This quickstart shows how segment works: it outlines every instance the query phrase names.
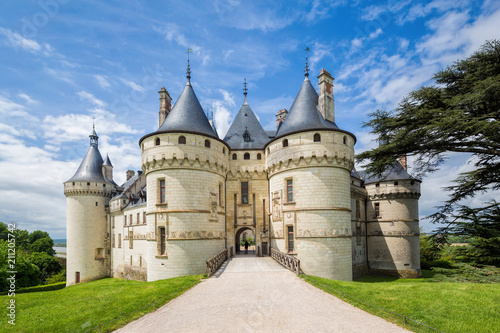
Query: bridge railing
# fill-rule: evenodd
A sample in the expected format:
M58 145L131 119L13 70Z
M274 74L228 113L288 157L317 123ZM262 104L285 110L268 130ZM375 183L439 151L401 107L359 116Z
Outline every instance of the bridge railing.
M209 278L213 273L215 273L220 266L228 259L228 251L229 250L225 249L218 254L212 257L208 260L206 261L207 267L206 273Z
M286 254L279 251L275 249L271 248L271 257L274 259L286 268L298 275L300 274L300 260L297 258Z

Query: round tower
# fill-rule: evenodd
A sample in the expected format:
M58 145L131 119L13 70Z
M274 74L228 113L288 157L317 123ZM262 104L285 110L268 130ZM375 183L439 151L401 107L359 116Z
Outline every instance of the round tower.
M324 71L320 74L320 96L331 95L332 103L321 103L320 107L330 109L326 110L318 110L318 95L308 78L307 70L306 76L301 88L294 101L286 118L279 128L276 137L266 146L266 166L269 177L270 209L272 213L271 233L272 239L272 247L299 258L304 273L332 279L345 280L352 280L351 221L350 196L350 174L354 164L354 150L355 138L353 134L339 129L335 123L328 119L334 119L332 85L333 80L328 72ZM331 80L325 80L322 75L329 75ZM322 114L328 115L327 120Z
M420 196L420 187L421 181L410 176L405 169L406 163L394 162L392 169L386 174L381 177L365 177L365 185L368 196L366 214L367 212L368 262L370 271L387 275L409 278L421 277L420 262L418 200Z
M67 261L66 276L67 286L78 283L91 281L109 275L109 256L107 252L109 247L109 235L107 225L107 213L106 208L112 195L113 184L104 177L102 170L103 160L98 148L98 137L94 129L90 136L90 148L74 176L64 183L64 193L67 198Z
M139 141L142 151L142 168L146 176L147 188L148 263L147 280L151 281L185 275L205 273L207 260L225 249L225 228L224 189L225 177L227 171L229 146L218 138L207 118L191 86L188 66L188 81L183 91L165 120L157 131L144 136Z

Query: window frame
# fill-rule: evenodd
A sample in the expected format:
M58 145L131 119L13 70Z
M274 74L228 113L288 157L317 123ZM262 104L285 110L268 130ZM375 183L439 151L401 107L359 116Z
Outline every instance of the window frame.
M313 142L321 142L321 135L319 133L315 133L313 137Z
M158 196L159 202L160 204L164 204L166 201L166 192L165 179L159 179L158 182Z
M245 154L244 152L244 160L250 160L250 153L246 152Z
M380 203L376 202L378 203L374 203L374 218L379 218L381 217L380 204Z
M185 136L179 136L178 140L178 144L187 144L187 141Z
M287 178L289 179L285 179L286 193L287 203L291 203L294 202L293 183L293 178Z
M241 204L249 204L249 196L248 198L249 190L249 183L247 180L246 182L242 182L240 183L241 197ZM245 184L247 185L244 185Z
M288 225L286 226L287 228L287 249L288 253L294 253L294 244L295 240L294 235L294 226L292 225Z

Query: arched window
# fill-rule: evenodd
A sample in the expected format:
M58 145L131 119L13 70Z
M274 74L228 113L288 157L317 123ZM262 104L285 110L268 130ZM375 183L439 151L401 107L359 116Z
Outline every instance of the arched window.
M321 142L321 137L319 133L315 133L317 134L314 134L313 141L316 142Z
M259 152L257 155L257 160L261 160L261 155Z
M286 139L282 141L284 142L282 143L283 145L283 147L288 147L288 140Z
M343 144L347 144L347 138L345 135L343 138Z
M232 156L232 160L237 160L237 155L235 152Z
M222 151L225 156L226 151L224 146Z
M181 144L186 144L186 138L184 136L180 136L178 140L178 143Z
M376 185L376 187L380 187L380 183L376 183L375 187Z
M156 146L160 145L160 138L156 138L155 143Z
M412 185L414 185L414 181L413 180L409 183Z
M249 153L245 153L244 156L244 160L249 160L250 158L250 154Z
M396 186L398 186L398 181L395 181L394 184Z
M210 140L205 140L205 147L210 148L211 145Z

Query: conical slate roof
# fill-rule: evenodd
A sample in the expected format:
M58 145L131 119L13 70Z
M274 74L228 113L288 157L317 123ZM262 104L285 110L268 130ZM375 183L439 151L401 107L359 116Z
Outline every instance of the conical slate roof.
M276 137L279 137L297 132L313 130L338 129L335 123L325 120L318 109L318 95L307 76L306 77L293 103L287 116L277 132Z
M107 154L103 164L101 165L105 166L109 166L113 167L113 166L109 158L109 155Z
M74 176L67 181L68 182L80 181L95 182L108 183L103 174L102 171L103 160L101 155L97 146L91 145L87 153Z
M366 184L375 183L382 181L404 180L413 179L419 181L421 181L409 175L407 171L399 162L395 161L392 165L391 168L386 171L384 175L378 176L372 175L367 173L363 171L358 172L361 177Z
M183 91L167 117L161 126L155 133L172 132L185 132L205 135L211 137L218 138L209 122L189 81L188 81Z
M245 100L238 113L230 127L224 139L225 142L228 143L231 149L263 149L265 145L269 140L269 136L267 135L254 113L248 104L245 96Z

